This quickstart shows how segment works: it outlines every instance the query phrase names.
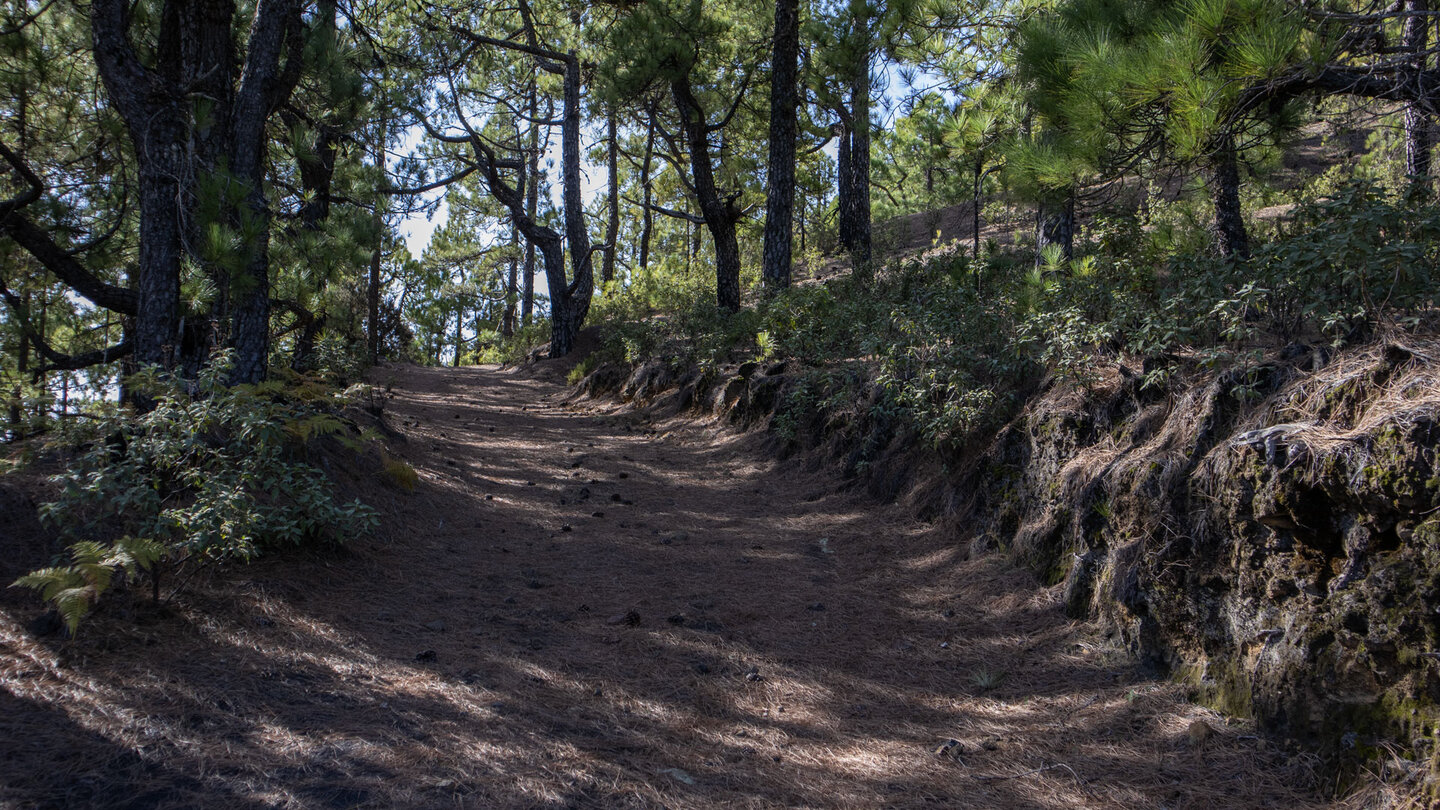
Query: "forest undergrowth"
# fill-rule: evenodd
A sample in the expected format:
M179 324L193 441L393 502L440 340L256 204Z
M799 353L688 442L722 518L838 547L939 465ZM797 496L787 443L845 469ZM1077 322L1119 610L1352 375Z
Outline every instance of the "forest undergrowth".
M1197 370L1236 369L1243 378L1268 355L1316 352L1323 356L1365 342L1386 329L1434 329L1433 300L1440 249L1440 212L1370 184L1356 181L1296 208L1247 261L1205 255L1158 235L1155 225L1133 215L1099 219L1087 232L1074 261L1064 261L1054 249L1037 260L1021 247L1002 249L994 244L976 260L955 244L889 262L871 274L847 273L823 283L805 283L771 296L757 293L754 307L731 314L716 309L697 286L673 286L660 298L640 288L602 301L597 315L605 336L605 345L572 373L572 383L607 361L635 365L663 356L676 371L695 369L706 375L744 363L794 362L801 370L770 428L783 440L794 440L799 418L865 401L873 415L902 423L930 448L950 455L981 444L1012 417L1042 382L1089 389L1100 381L1105 365L1119 364L1147 390L1164 391L1175 376ZM1233 393L1241 402L1257 399L1252 378Z

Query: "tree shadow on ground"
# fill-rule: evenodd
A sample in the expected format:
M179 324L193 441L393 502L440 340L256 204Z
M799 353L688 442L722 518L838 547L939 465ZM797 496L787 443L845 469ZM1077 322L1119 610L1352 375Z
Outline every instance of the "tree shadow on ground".
M50 750L87 751L56 763L50 777L29 754L3 754L3 783L23 805L61 782L101 779L77 806L103 806L144 783L162 791L156 806L391 807L1315 807L1309 761L1286 757L1184 700L1182 687L1148 680L1102 640L1062 617L1056 593L997 559L963 560L953 541L842 488L828 472L766 461L746 439L706 428L644 424L561 407L555 386L483 369L399 369L390 416L410 437L401 451L419 471L423 485L393 515L387 542L361 543L352 553L264 561L193 593L161 625L135 625L102 615L80 640L49 650L6 623L4 700L20 706L11 740L27 735ZM1209 737L1194 739L1195 721L1211 726Z

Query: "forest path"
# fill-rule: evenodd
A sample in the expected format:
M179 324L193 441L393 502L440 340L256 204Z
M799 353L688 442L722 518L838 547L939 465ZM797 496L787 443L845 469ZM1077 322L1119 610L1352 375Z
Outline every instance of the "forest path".
M656 423L592 404L570 405L557 382L491 367L438 369L398 366L377 370L374 381L391 389L386 420L407 437L396 449L420 474L414 495L395 494L382 535L342 555L271 560L228 575L170 615L122 625L111 643L75 649L37 644L6 614L0 622L0 735L1 807L739 807L1212 808L1321 806L1297 788L1308 780L1307 760L1287 758L1213 714L1183 701L1182 687L1146 678L1060 610L1057 593L993 557L965 561L951 538L844 487L831 473L769 458L749 439L701 422ZM947 757L933 752L949 738L960 741Z

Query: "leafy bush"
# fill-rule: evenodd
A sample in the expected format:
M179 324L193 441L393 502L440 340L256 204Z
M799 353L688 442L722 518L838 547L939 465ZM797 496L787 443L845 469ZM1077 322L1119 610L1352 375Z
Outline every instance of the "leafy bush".
M793 357L818 370L802 377L779 405L772 428L784 441L795 441L804 422L814 416L856 407L855 398L871 396L855 380L867 377L882 384L879 400L936 448L959 446L977 432L1004 419L1018 399L1013 392L1034 366L1016 351L1012 296L1003 293L1017 265L1000 259L978 266L957 254L893 267L867 280L848 277L821 284L801 285L760 300L753 309L729 314L715 309L712 292L701 287L665 316L649 315L647 307L608 305L614 319L606 329L611 356L632 363L663 355L678 367L712 368L723 363ZM980 296L974 288L977 273L1003 292ZM854 368L870 369L857 378Z
M477 363L497 363L507 365L515 365L525 361L532 350L537 346L547 343L550 339L550 323L548 319L537 319L522 327L509 337L503 337L497 334L470 358Z
M1432 304L1440 255L1440 214L1434 206L1383 191L1375 185L1357 182L1345 185L1327 199L1302 207L1289 234L1256 250L1251 277L1265 291L1264 312L1274 330L1286 338L1318 333L1338 342L1369 329L1383 317L1419 310Z
M224 356L190 382L147 371L131 378L132 390L154 403L144 415L103 418L91 429L90 449L78 458L74 469L56 478L64 490L58 499L41 507L42 517L77 542L70 547L71 563L37 571L14 584L35 589L58 608L72 632L102 593L119 579L148 571L155 599L159 599L162 574L235 560L248 560L269 548L326 542L337 544L376 526L376 512L359 502L339 503L325 475L300 457L306 442L321 436L342 434L346 425L325 408L336 403L333 390L315 384L287 385L275 381L252 386L226 386L230 364Z
M595 369L598 363L594 353L587 356L574 366L567 375L566 380L569 385L575 385L579 383Z
M1339 345L1366 335L1382 320L1413 318L1433 305L1440 255L1440 212L1366 182L1337 185L1329 197L1300 206L1274 239L1257 244L1249 261L1235 261L1188 250L1175 252L1153 243L1122 250L1098 250L1020 296L1027 316L1019 331L1031 355L1056 371L1084 382L1086 354L1109 347L1152 359L1191 349L1209 366L1251 362L1256 347L1269 341L1324 341Z
M1145 384L1156 385L1172 376L1182 355L1212 367L1255 367L1261 347L1280 341L1347 341L1363 335L1382 319L1414 318L1432 306L1440 256L1440 210L1365 183L1336 184L1327 198L1300 207L1272 240L1256 242L1252 259L1235 261L1206 254L1205 212L1192 203L1153 203L1148 218L1118 216L1094 222L1073 261L1053 255L1040 267L1023 251L1002 252L993 246L977 262L960 253L901 263L867 280L850 277L792 288L736 315L715 311L708 287L693 284L684 298L672 293L665 316L635 299L612 302L611 353L632 363L663 355L679 366L706 366L749 359L793 358L817 371L791 387L771 426L786 442L795 440L807 420L856 404L843 395L870 396L862 387L838 384L828 370L859 367L883 389L879 400L936 450L955 450L1009 418L1025 393L1044 373L1087 388L1099 382L1097 357L1125 354L1148 359Z
M1034 376L1034 362L1019 349L1014 314L1019 302L1013 291L1020 285L1015 279L1018 266L996 262L976 269L992 283L979 293L963 273L943 261L906 267L894 279L897 294L888 317L889 329L879 342L877 381L891 394L903 414L931 447L943 450L961 448L977 434L995 427L1011 415L1023 389Z

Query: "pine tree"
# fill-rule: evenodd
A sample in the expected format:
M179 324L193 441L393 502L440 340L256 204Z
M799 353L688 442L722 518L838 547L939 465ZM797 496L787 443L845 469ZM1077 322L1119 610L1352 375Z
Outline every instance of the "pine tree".
M1248 239L1239 207L1239 157L1254 143L1274 140L1298 123L1293 104L1260 105L1248 103L1247 83L1236 81L1237 75L1260 83L1296 60L1302 51L1302 30L1293 12L1275 0L1206 0L1181 6L1144 0L1072 0L1023 27L1016 57L1018 79L1029 90L1027 99L1039 120L1024 164L1038 185L1052 190L1041 207L1072 207L1075 190L1085 180L1111 180L1143 165L1164 162L1204 166L1214 208L1217 250L1224 256L1247 257Z
M762 276L767 290L771 292L789 287L791 272L792 238L797 127L797 64L800 35L799 0L777 0L775 7L771 68L770 117L768 150L766 221L764 233Z
M757 122L743 113L767 39L755 28L754 8L744 2L704 4L663 0L649 0L635 8L616 25L607 47L610 56L600 69L609 86L606 93L614 99L638 97L662 87L675 117L671 124L654 115L655 130L667 148L666 157L680 172L701 213L697 216L651 204L652 209L708 229L715 252L717 306L727 311L739 310L741 257L737 228L746 210L742 202L747 190L735 169L734 145L739 139L732 134Z

